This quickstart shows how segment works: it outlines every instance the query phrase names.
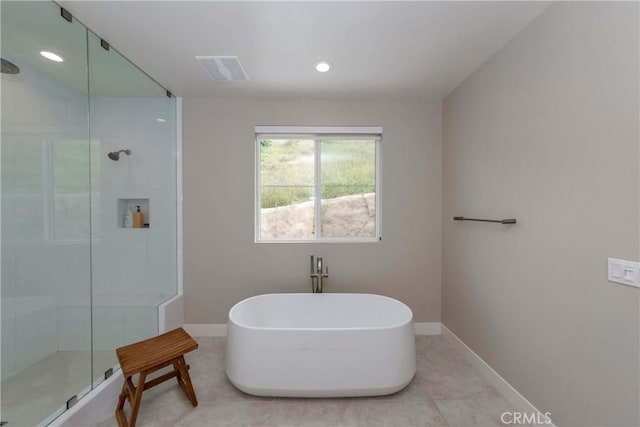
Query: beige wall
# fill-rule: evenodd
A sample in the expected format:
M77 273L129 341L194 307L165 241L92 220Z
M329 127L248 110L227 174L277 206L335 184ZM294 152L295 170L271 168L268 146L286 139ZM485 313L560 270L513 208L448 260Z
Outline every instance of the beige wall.
M443 135L443 323L457 335L543 412L549 411L557 425L639 425L639 315L640 289L607 282L607 257L639 260L639 212L638 3L555 3L444 100ZM519 224L511 226L451 221L454 215L496 218L516 217Z
M413 311L415 321L440 322L441 256L441 103L422 103L379 101L238 99L212 99L186 98L184 102L184 278L186 323L225 323L228 310L241 299L262 293L310 291L309 254L323 256L331 272L326 291L331 292L369 292L392 296L408 304ZM361 125L384 126L382 146L382 242L353 244L254 244L254 129L255 125Z

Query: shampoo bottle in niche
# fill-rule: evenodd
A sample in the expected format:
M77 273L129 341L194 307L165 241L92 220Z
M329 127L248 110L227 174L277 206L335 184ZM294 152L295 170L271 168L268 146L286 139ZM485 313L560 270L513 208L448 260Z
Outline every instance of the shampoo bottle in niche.
M124 220L124 224L123 224L125 228L131 228L133 225L133 215L131 211L132 210L127 209Z
M137 210L133 213L133 228L143 228L144 220L143 214L141 210L139 205L136 206Z

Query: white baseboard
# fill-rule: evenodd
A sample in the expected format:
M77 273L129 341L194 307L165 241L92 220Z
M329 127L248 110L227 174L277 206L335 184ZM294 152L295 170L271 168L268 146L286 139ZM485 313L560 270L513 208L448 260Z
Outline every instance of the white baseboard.
M441 322L414 322L414 335L441 335Z
M485 379L508 401L515 407L517 411L524 413L537 413L544 414L544 412L540 411L511 385L457 336L443 324L441 326L442 336L448 339L456 345L460 351L481 376ZM545 424L545 425L555 427L554 423Z
M227 333L227 324L184 324L184 328L186 332L193 336L200 337L224 337ZM414 325L414 333L417 335L439 335L441 332L441 322L416 322Z

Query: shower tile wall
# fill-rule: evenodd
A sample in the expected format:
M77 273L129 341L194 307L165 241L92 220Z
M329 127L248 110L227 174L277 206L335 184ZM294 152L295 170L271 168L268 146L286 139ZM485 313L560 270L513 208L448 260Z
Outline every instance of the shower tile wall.
M93 141L98 143L101 155L100 164L100 181L101 243L95 248L106 252L102 264L93 267L107 269L111 274L100 275L104 286L94 286L94 295L130 294L149 295L162 298L175 294L176 276L175 244L176 240L176 190L174 141L170 138L176 134L170 119L174 114L173 105L168 98L149 97L132 99L96 99L92 104L92 123L96 123L96 130L92 132ZM150 199L150 229L123 229L124 218L118 216L117 199ZM106 152L127 148L133 150L130 156L121 156L119 161L115 162L107 158ZM168 122L157 122L156 118L163 118Z
M75 194L75 211L60 216L65 201L52 195L52 170L43 170L42 163L50 160L57 143L72 140L87 140L86 95L22 63L20 75L2 75L2 299L2 379L7 378L59 350L59 345L72 339L80 343L78 349L89 350L89 330L86 324L81 330L67 328L66 319L58 308L60 303L72 297L78 301L77 316L86 317L89 312L89 268L89 262L88 179L70 192ZM63 223L70 224L74 230L72 240L54 234L51 225L55 223L59 232L64 231ZM54 207L48 206L46 200L53 200Z
M136 98L91 96L92 145L100 155L93 176L94 187L101 189L99 194L94 193L94 198L99 205L93 218L94 224L93 254L94 344L96 350L107 350L157 334L157 305L176 293L176 204L174 103L170 98L154 96ZM124 218L118 213L118 199L149 199L149 229L129 229L123 227ZM122 155L118 162L108 159L105 153L130 148L131 156Z

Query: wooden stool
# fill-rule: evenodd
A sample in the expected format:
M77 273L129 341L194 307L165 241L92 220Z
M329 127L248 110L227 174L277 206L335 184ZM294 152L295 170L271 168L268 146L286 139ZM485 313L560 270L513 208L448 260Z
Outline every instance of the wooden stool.
M198 343L180 327L161 335L126 346L118 348L116 352L124 377L124 382L119 398L116 411L116 417L120 427L134 427L135 425L143 391L153 387L170 379L176 377L180 386L194 407L198 404L188 371L189 367L186 362L183 355L198 348ZM162 375L150 381L145 383L147 375L170 365L173 365L173 371ZM128 422L123 409L126 398L131 408L130 420ZM133 383L132 378L134 374L139 374L137 388Z

